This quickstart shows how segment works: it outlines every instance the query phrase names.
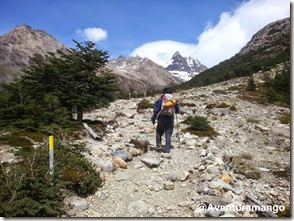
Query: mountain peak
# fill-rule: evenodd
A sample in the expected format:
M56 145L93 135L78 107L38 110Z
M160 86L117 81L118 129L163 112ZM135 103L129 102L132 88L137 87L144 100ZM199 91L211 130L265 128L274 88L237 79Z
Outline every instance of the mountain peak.
M3 35L0 35L0 64L4 68L0 70L0 81L5 82L11 82L15 78L19 77L22 73L21 71L27 68L32 64L31 57L37 56L44 59L48 52L56 54L57 50L66 51L66 47L60 42L46 32L42 30L38 30L31 28L29 25L23 24L18 26L11 31Z
M189 80L196 75L203 71L207 69L207 67L201 64L199 60L191 57L190 55L187 59L187 57L183 57L178 50L173 55L169 63L167 64L166 69L171 72L174 76L178 77L185 81Z
M180 52L178 51L176 51L172 57L181 56Z

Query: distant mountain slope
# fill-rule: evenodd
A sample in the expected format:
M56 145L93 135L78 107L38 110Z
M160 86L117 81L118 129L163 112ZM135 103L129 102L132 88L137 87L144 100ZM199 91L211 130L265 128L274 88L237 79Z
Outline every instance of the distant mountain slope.
M202 64L199 60L189 57L184 57L177 51L172 57L165 69L172 73L175 76L183 80L183 81L187 81L189 80L196 75L203 71L207 69L207 67Z
M44 58L47 53L50 52L54 53L58 50L65 51L67 48L53 37L44 31L32 29L30 26L24 25L20 25L10 32L6 34L0 36L0 82L4 82L8 83L12 81L14 77L19 77L21 74L21 70L26 68L32 64L30 58L35 55L41 57L39 58Z
M173 76L166 70L161 66L155 63L147 58L142 58L138 56L134 57L126 58L124 56L120 56L118 59L112 60L107 63L106 67L111 70L112 70L114 75L118 78L120 88L126 92L134 91L136 93L142 93L148 91L153 91L161 89L168 86L173 86L183 82Z
M197 86L201 86L228 80L235 77L247 76L255 72L269 70L278 64L290 62L290 18L286 18L269 24L256 33L243 49L239 50L241 51L231 58L222 62L215 66L201 73L190 80L176 87L177 88L189 88Z

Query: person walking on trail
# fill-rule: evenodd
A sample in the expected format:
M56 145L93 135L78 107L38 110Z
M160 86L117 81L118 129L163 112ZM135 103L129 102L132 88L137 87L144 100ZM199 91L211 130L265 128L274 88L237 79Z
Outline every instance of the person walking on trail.
M171 137L173 132L174 120L174 115L180 112L179 107L174 98L171 89L167 88L163 89L163 94L155 103L153 109L153 115L151 119L151 120L154 125L157 118L158 122L156 130L156 146L158 151L166 153L169 153L171 148ZM162 136L164 132L165 134L165 138L166 144L164 145L162 149Z

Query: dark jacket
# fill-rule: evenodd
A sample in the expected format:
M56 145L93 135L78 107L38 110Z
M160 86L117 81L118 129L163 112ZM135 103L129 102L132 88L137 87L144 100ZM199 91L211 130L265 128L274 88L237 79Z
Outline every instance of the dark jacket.
M162 100L163 94L155 103L153 109L153 111L154 115L158 115L159 111L160 112L162 105ZM180 110L178 104L177 104L173 107L175 107L175 112L176 114L179 113Z

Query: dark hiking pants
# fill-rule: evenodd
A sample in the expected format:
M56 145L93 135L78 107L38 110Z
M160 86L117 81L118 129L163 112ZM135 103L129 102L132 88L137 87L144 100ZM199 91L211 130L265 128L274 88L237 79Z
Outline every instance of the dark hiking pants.
M166 143L165 147L163 148L163 152L170 152L171 144L171 138L173 131L174 117L170 116L168 116L160 115L158 118L158 122L156 130L156 143L157 147L160 147L161 145L162 137L163 133L165 133L165 137Z

